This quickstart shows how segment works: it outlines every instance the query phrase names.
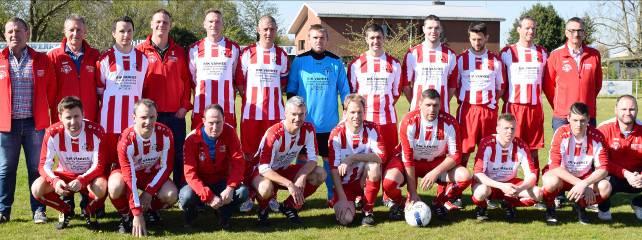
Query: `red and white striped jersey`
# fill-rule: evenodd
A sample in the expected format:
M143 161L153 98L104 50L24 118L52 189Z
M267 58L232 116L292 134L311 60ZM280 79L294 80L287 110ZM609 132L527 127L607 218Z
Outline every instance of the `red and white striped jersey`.
M237 82L237 86L245 89L245 96L243 96L242 113L242 119L263 120L275 120L284 118L284 108L282 98L281 88L286 86L289 69L288 61L286 52L281 48L274 44L272 48L266 49L261 47L257 44L253 44L243 49L237 65L237 72L235 78Z
M447 156L451 156L458 164L461 160L461 136L459 132L459 126L456 119L449 114L444 112L440 112L437 118L432 121L428 121L421 116L420 110L414 110L405 115L400 125L399 135L402 151L402 161L405 166L414 166L415 161L442 161Z
M501 59L504 66L503 70L508 92L508 102L520 104L539 105L541 101L541 94L543 73L548 56L548 54L544 48L540 46L523 47L516 44L512 44L501 50Z
M458 99L460 102L477 105L485 105L492 109L496 109L496 97L498 93L502 88L503 81L502 72L502 65L500 60L492 53L487 50L480 56L476 55L469 49L458 56L457 62L459 78L458 85Z
M497 138L497 135L493 134L482 139L477 152L474 167L474 173L483 173L490 178L496 181L502 182L506 182L517 177L517 172L521 166L524 176L533 176L539 171L535 166L528 147L522 140L516 137L510 142L506 148L502 147Z
M390 55L386 53L378 57L371 56L363 54L353 60L348 66L348 76L351 93L357 93L366 99L365 114L365 120L373 122L377 124L392 124L397 122L396 112L394 106L394 104L400 95L400 81L401 67L399 61Z
M554 134L549 152L548 168L553 169L559 167L563 167L570 173L576 177L582 178L591 174L596 169L602 169L607 170L608 160L608 154L603 134L589 125L586 135L583 139L577 139L573 136L569 123L557 129Z
M382 161L386 159L384 151L385 149L383 138L377 131L376 125L372 122L364 121L362 128L360 129L358 133L353 133L347 129L347 127L344 122L339 123L332 131L329 138L328 147L329 151L328 160L332 169L336 169L346 157L356 154L364 154L373 153L377 154ZM355 162L350 165L345 176L342 177L342 183L345 184L355 181L359 181L364 171L365 163L363 162Z
M147 57L140 51L134 48L127 54L123 53L112 47L101 56L97 64L100 71L100 78L97 85L99 94L103 94L100 118L100 123L107 133L121 133L122 130L133 124L132 116L134 103L141 98L143 86L148 66Z
M308 161L317 161L317 149L316 134L313 125L307 122L303 124L296 134L293 135L286 131L283 121L282 121L270 127L264 135L254 158L258 158L258 169L261 174L271 169L274 170L285 169L296 159L300 151L305 147L307 152L307 157Z
M103 128L99 125L88 120L83 120L80 133L77 137L72 137L65 129L61 122L55 123L46 129L40 156L40 165L39 169L40 173L48 182L53 184L57 177L56 173L76 177L85 185L102 174L106 159L104 159L107 149L104 149L104 144L102 140L104 133ZM54 169L55 158L59 160L56 169Z
M205 107L212 104L219 104L223 109L225 113L235 114L235 100L234 75L240 51L238 44L227 38L221 38L223 39L215 44L207 39L203 39L193 44L189 50L189 68L191 73L194 86L196 86L194 98L194 113L201 114Z
M418 109L422 92L427 89L435 89L439 92L441 99L441 106L445 112L449 112L449 97L448 89L457 87L457 78L458 72L455 70L457 61L456 55L453 51L443 44L434 49L428 47L423 43L409 49L404 58L402 69L402 80L403 86L407 86L412 85L413 96L410 108L412 110Z

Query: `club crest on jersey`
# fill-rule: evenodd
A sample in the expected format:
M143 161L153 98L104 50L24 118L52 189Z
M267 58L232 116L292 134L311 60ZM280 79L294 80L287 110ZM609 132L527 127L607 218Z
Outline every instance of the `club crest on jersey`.
M226 147L227 146L223 145L219 147L219 151L223 153L226 152Z
M66 62L65 61L61 67L61 72L66 73L64 74L68 74L72 70L70 66L66 64L68 63Z
M592 64L588 63L584 63L586 64L583 64L583 68L587 70L591 70L592 68Z
M95 67L93 66L86 66L86 71L90 73L93 73L95 71Z
M168 61L175 62L177 62L177 57L172 55L170 56L168 56Z
M205 161L206 157L205 153L204 152L200 152L199 155L199 160L201 161Z
M43 77L45 73L46 72L42 69L38 69L36 72L37 77Z
M148 57L149 55L148 60L151 64L152 63L156 62L158 59L157 60L156 56L152 55L151 51L149 54L148 52Z
M570 72L572 68L570 64L568 62L564 62L562 67L562 71L566 72Z

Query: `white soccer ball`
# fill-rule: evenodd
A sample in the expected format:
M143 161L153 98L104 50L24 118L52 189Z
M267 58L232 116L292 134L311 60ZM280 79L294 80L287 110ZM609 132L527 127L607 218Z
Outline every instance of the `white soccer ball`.
M428 205L420 201L418 201L413 204L406 206L405 211L405 219L408 225L415 227L420 227L427 226L431 219L431 211Z

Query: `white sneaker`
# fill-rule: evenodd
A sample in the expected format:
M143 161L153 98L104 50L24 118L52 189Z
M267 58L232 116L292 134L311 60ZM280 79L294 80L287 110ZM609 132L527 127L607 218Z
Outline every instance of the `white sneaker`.
M277 198L273 198L269 201L268 205L269 203L269 209L270 207L271 211L275 212L279 212L280 211L279 209L280 205L276 199Z
M635 215L638 220L642 220L642 207L637 206L633 205L631 205L631 206L635 213Z
M610 210L605 212L599 211L599 209L597 214L599 219L603 221L611 221L612 219L612 215Z
M599 212L598 205L599 204L591 204L593 205L588 205L586 208L587 211L595 212Z
M387 207L389 209L396 204L395 203L395 202L390 199L384 199L383 201L383 205Z
M239 211L242 212L248 212L252 210L253 206L254 205L252 200L250 199L248 199L248 200L242 203L239 207Z
M486 200L487 204L487 209L498 209L500 207L498 203L494 201L488 200Z
M539 210L546 210L546 205L544 203L540 202L536 203L533 207Z

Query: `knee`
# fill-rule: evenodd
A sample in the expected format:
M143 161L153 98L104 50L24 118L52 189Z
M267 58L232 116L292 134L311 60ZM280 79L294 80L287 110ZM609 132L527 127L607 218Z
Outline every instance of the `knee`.
M39 178L35 180L31 186L31 192L34 198L40 198L45 194L43 189L43 184L45 184L46 183L42 177L39 177Z
M468 169L464 167L458 166L455 170L455 181L459 182L463 182L470 181L472 178L472 176L469 170Z
M105 198L107 190L107 182L104 178L100 177L94 180L90 186L90 189L96 198L99 199Z
M598 182L598 189L601 197L607 197L611 194L612 190L612 187L610 183L606 180L602 180Z
M327 176L327 175L326 171L322 168L317 166L318 167L315 167L311 175L310 175L308 179L308 183L315 186L321 185L325 180Z
M186 185L182 187L179 192L179 205L184 209L192 202L196 199L196 195L189 185Z
M560 184L560 179L552 174L547 173L542 176L542 188L547 190L548 191L553 191L558 189Z
M491 193L491 188L483 184L477 184L473 189L473 196L478 200L486 200Z
M109 197L113 199L117 199L124 195L125 188L125 184L122 178L114 177L115 178L110 177L108 181L108 191Z
M258 183L257 192L261 199L268 199L272 197L274 188L273 184L270 180L264 179Z
M381 169L380 164L376 163L368 163L367 174L367 179L370 181L377 182L381 180Z
M177 201L178 195L176 186L170 181L168 180L161 189L158 195L159 200L170 205L174 204Z

